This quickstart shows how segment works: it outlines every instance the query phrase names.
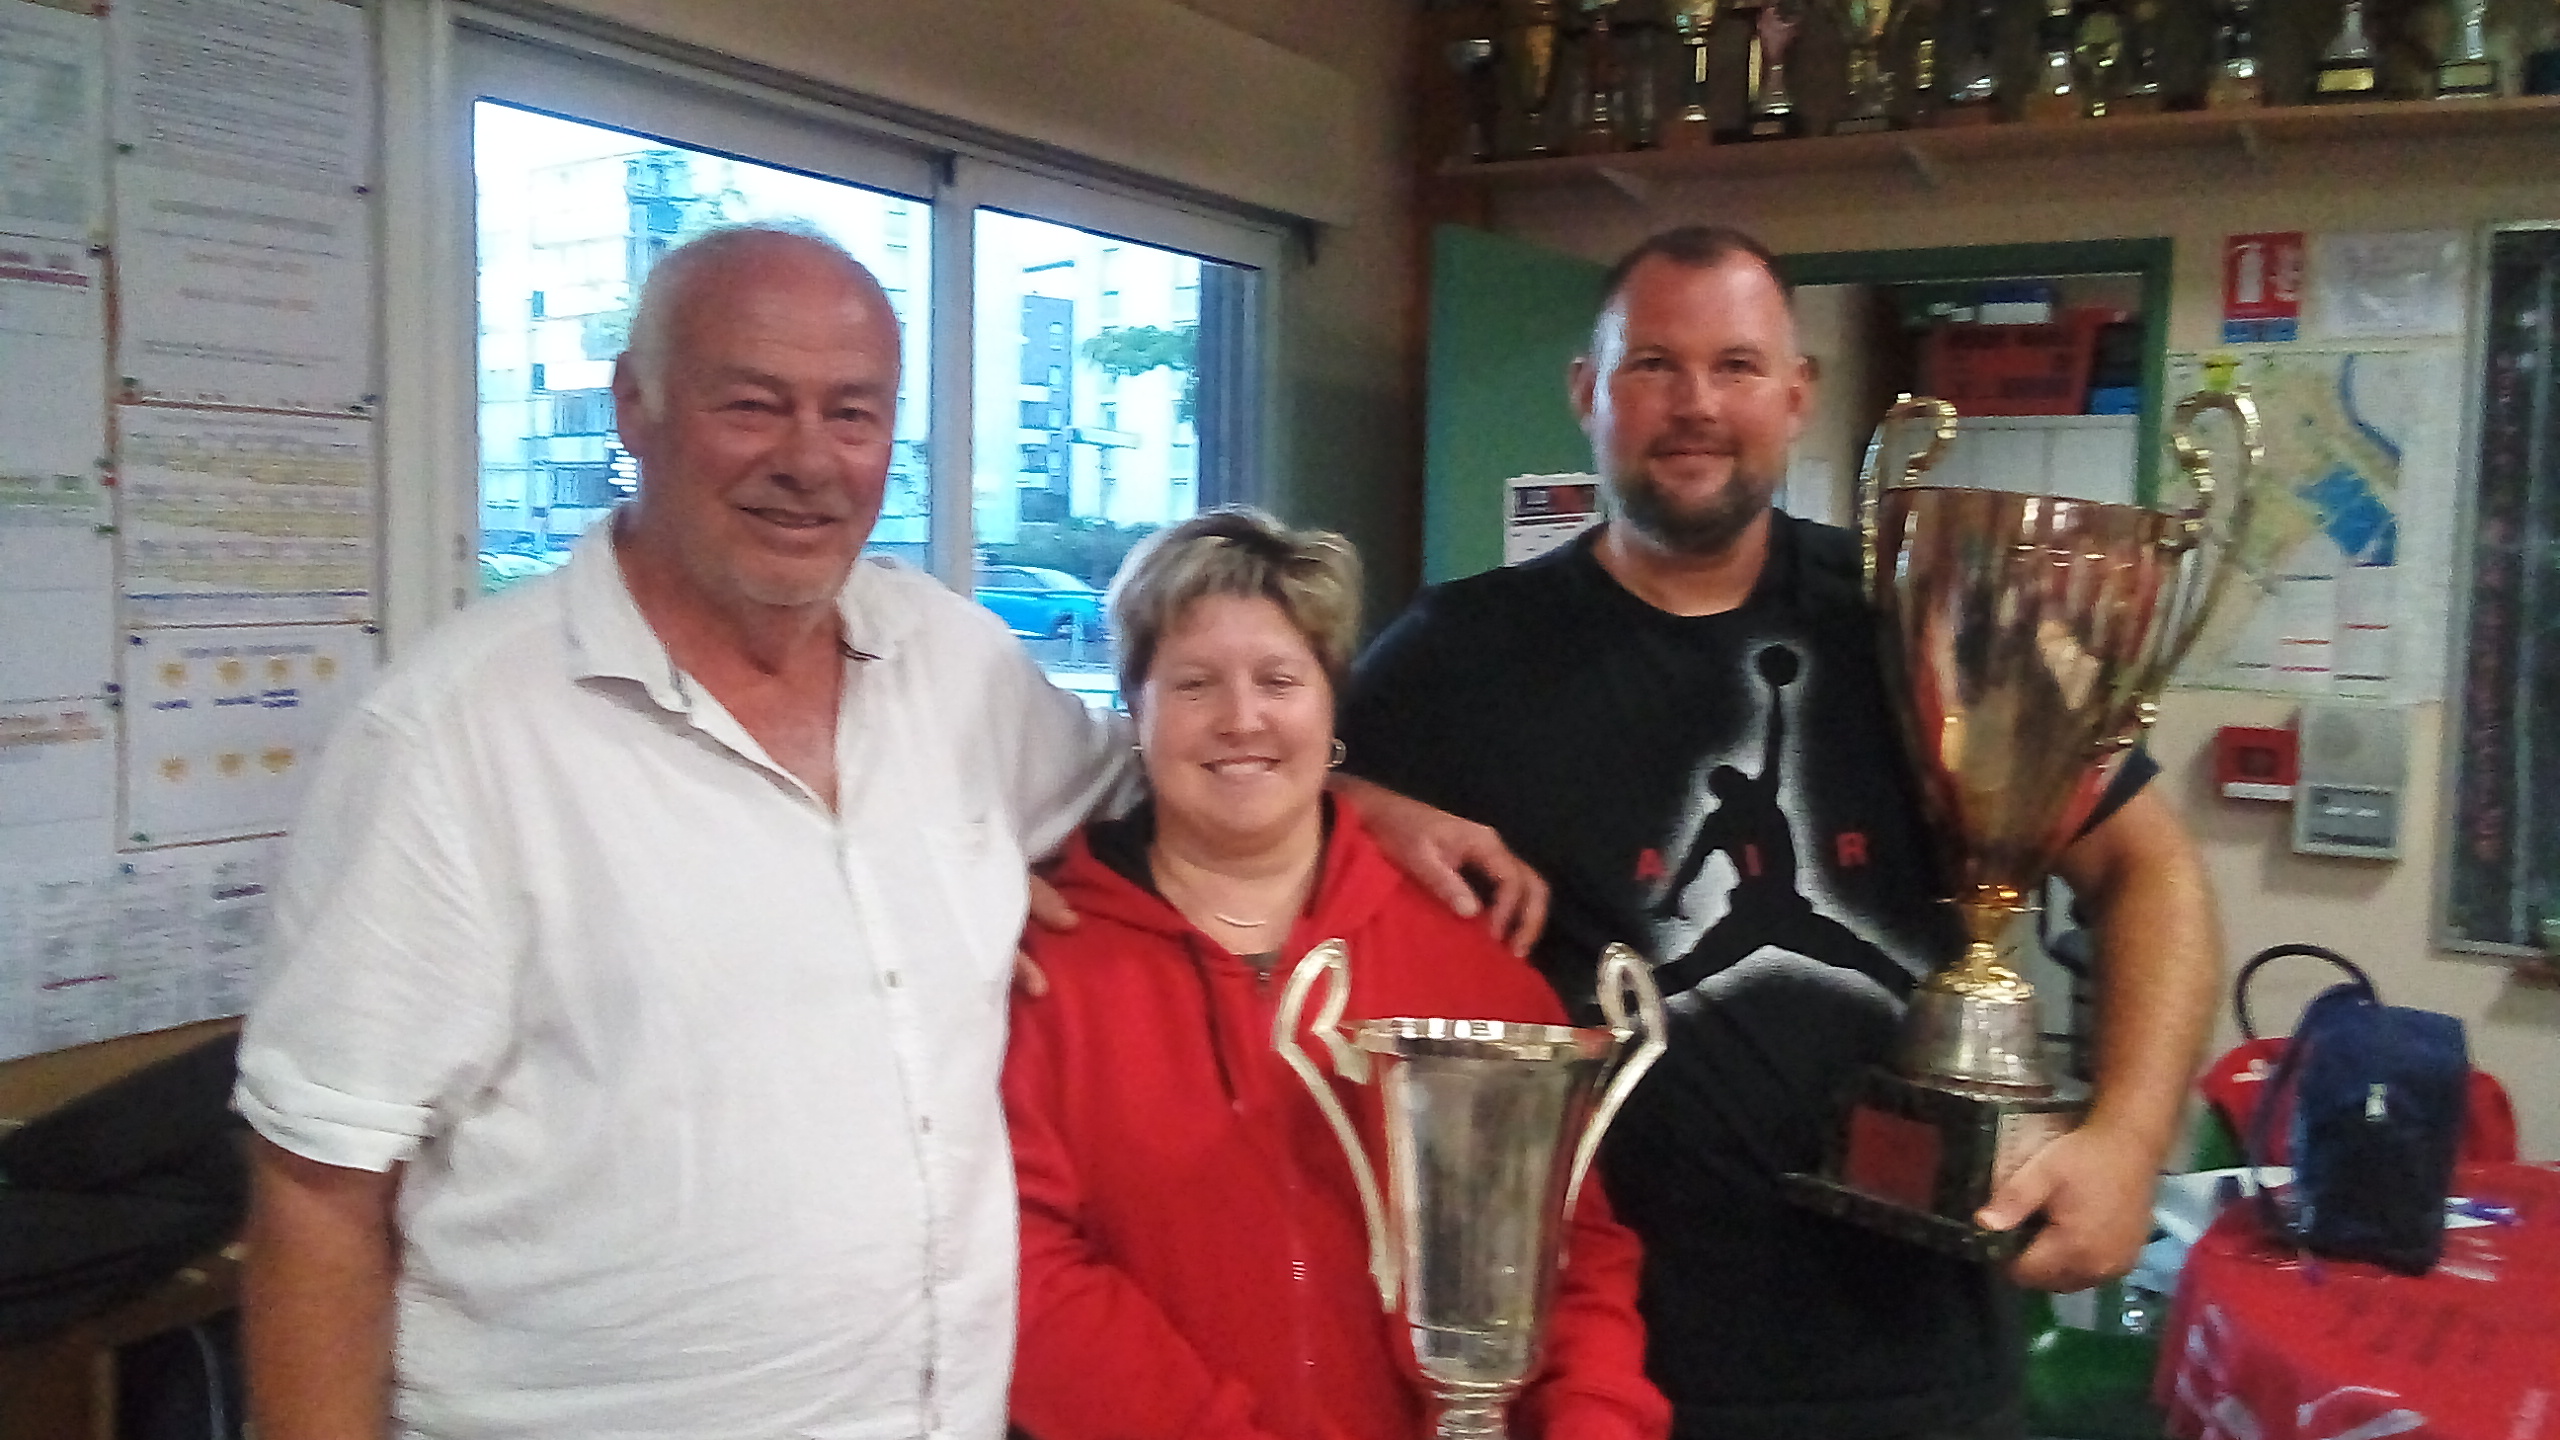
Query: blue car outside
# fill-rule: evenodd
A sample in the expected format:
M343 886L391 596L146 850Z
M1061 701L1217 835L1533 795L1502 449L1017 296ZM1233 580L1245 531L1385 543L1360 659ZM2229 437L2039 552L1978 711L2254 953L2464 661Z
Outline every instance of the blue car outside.
M1014 634L1028 638L1100 640L1105 633L1101 592L1070 574L1042 567L990 566L979 570L974 598L1004 621Z

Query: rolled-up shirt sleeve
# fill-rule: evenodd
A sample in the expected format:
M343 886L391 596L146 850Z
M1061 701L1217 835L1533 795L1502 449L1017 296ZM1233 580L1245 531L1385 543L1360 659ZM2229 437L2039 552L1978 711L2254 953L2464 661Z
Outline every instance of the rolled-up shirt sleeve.
M441 1128L454 1100L477 1089L505 1049L517 953L499 908L508 888L490 883L503 858L489 854L467 818L476 810L457 773L452 748L366 710L351 719L329 746L293 835L277 911L276 962L263 979L243 1035L235 1107L267 1140L308 1159L345 1168L382 1171L412 1157Z

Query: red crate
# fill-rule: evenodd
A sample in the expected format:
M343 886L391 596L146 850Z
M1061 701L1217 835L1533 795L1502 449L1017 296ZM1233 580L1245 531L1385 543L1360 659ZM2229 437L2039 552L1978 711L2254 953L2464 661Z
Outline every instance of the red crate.
M2083 414L2099 327L2119 317L2109 309L2075 309L2055 323L2017 325L1953 323L1941 325L1929 334L1924 356L1925 382L1929 393L1953 403L1961 414L1988 416Z

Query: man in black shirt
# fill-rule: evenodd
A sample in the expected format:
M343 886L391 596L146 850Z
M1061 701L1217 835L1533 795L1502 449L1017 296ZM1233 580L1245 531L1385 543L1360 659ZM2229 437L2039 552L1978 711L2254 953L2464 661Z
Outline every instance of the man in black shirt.
M2022 1352L2004 1276L1788 1206L1775 1181L1817 1162L1841 1079L1887 1054L1911 984L1963 947L1882 681L1854 538L1772 509L1810 386L1785 292L1764 249L1738 232L1698 227L1654 237L1612 271L1590 352L1572 366L1568 386L1614 500L1607 523L1548 557L1428 590L1361 659L1341 722L1357 774L1494 828L1551 882L1550 923L1535 958L1569 1004L1588 1004L1599 947L1622 939L1656 955L1673 1027L1672 1048L1616 1122L1602 1160L1612 1203L1646 1241L1651 1367L1689 1440L2015 1436ZM2049 1222L2005 1277L2040 1289L2076 1289L2127 1270L2148 1230L2150 1197L2218 991L2218 942L2201 865L2138 752L2058 868L2094 913L2102 944L2097 1096L2087 1123L2021 1168L1979 1218L2005 1227L2041 1210Z

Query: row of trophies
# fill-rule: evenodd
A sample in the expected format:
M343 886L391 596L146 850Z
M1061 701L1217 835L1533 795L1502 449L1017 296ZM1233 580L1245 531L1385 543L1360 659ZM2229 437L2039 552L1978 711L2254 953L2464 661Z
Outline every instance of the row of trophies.
M1461 79L1467 121L1460 157L1480 161L2014 120L2046 122L2186 108L2244 108L2305 98L2319 102L2560 92L2560 0L2521 0L2543 11L2518 46L2494 30L2490 0L2449 0L2439 36L2424 39L2410 0L2344 0L2324 40L2309 38L2306 55L2270 55L2261 0L1497 0L1471 9L1483 28L1450 43L1448 61ZM2003 43L2016 4L2035 8L2028 67L2009 62ZM1824 124L1809 123L1803 90L1825 90ZM2173 84L2164 55L2198 54ZM2280 95L2270 83L2271 68L2301 76ZM1820 76L1804 73L1808 49L1825 49Z

